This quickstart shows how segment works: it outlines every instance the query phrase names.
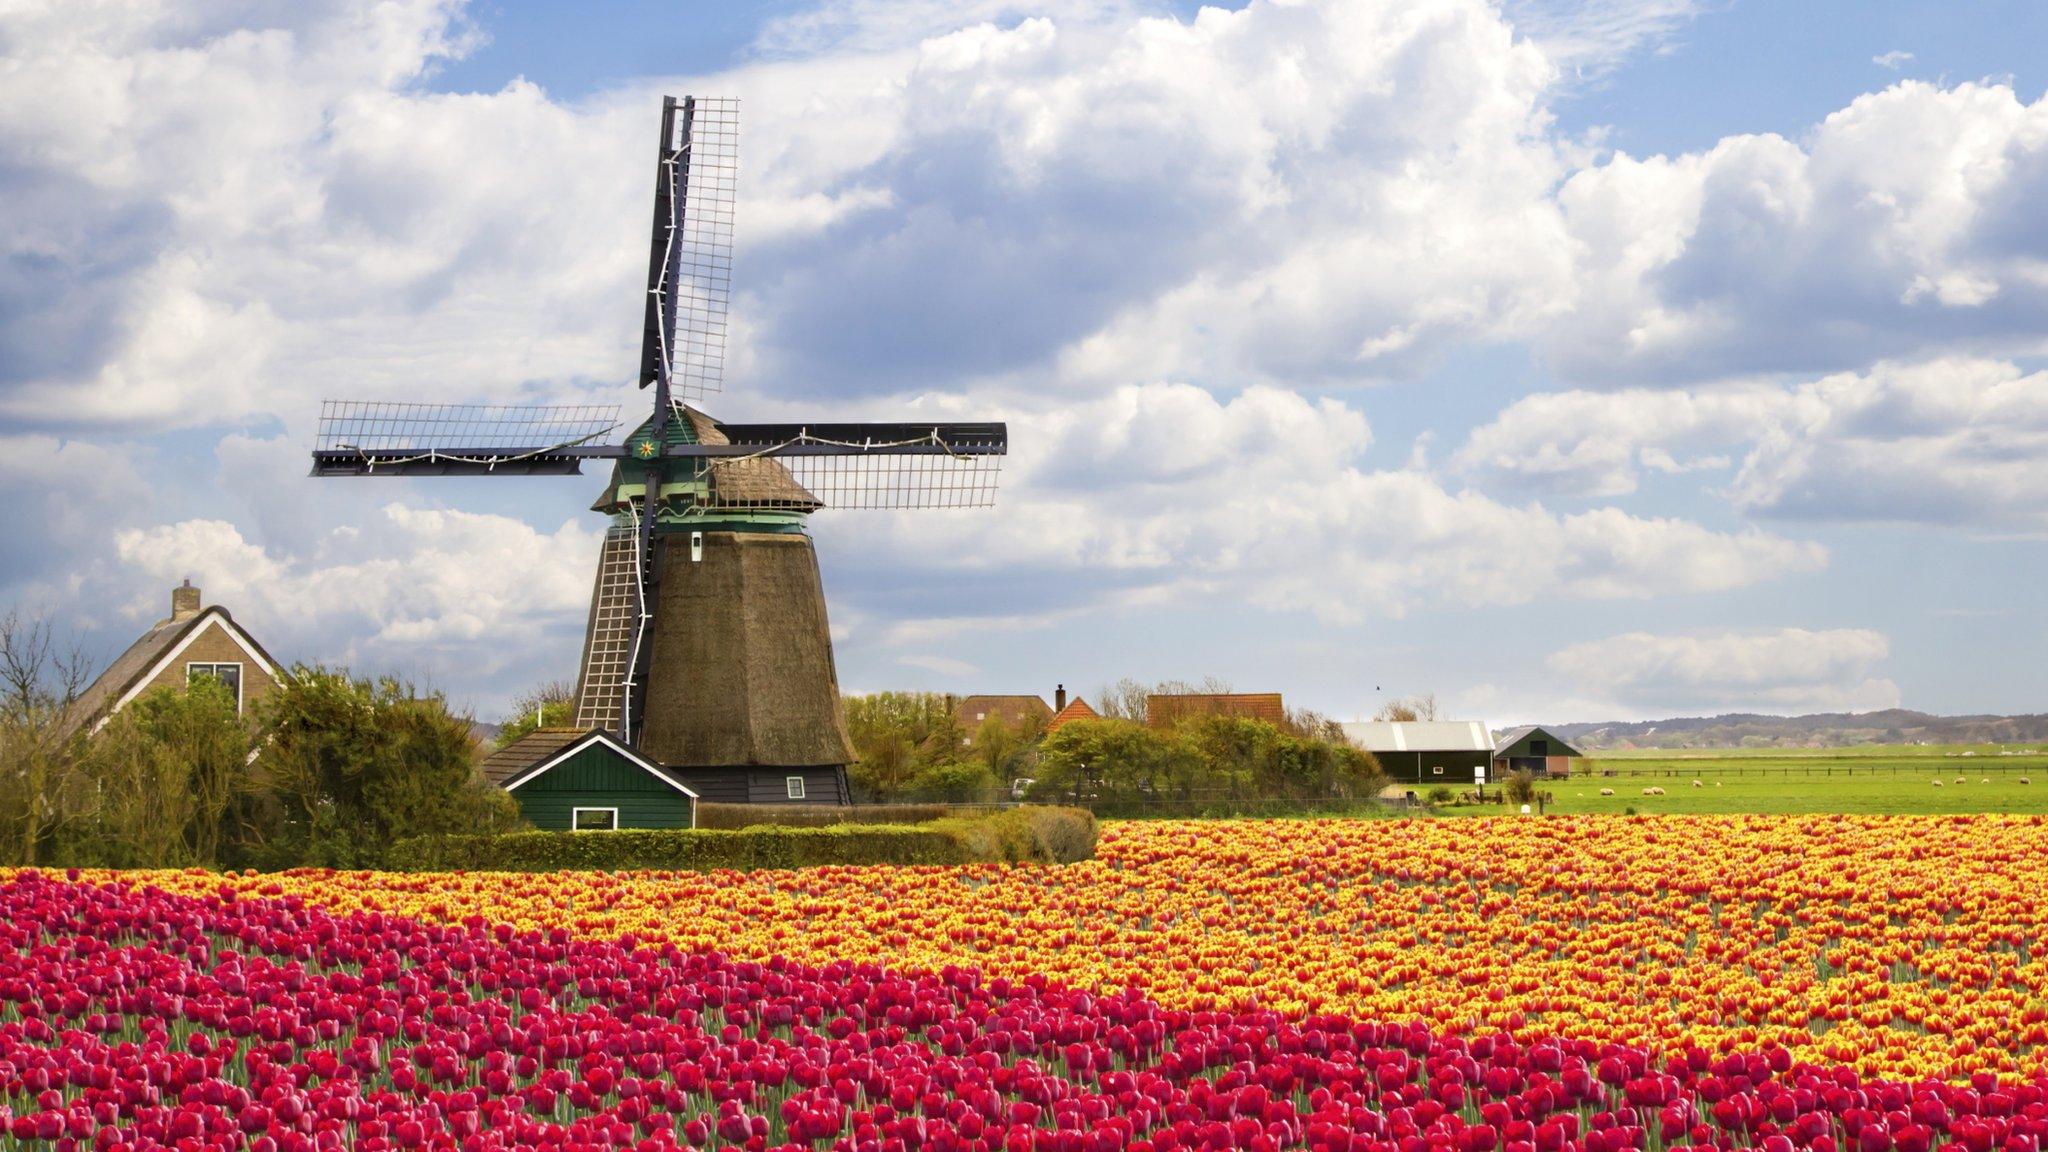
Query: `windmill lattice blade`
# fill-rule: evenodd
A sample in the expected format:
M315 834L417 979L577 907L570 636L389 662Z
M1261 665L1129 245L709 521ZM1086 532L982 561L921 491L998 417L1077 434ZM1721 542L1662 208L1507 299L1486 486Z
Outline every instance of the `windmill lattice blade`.
M441 474L468 472L576 473L576 461L555 455L565 449L610 443L619 425L618 405L455 405L402 402L325 400L322 405L314 449L315 471L318 475Z
M503 449L601 442L619 425L619 405L565 405L531 406L436 404L403 402L323 400L316 440L316 450L424 450L440 448L484 448Z
M643 345L642 386L654 380L662 355L667 357L672 402L693 400L721 390L733 259L734 220L738 173L739 111L736 98L691 98L687 117L678 116L673 147L688 146L679 161L681 195L667 197L677 250L671 283L661 267L651 267L647 342ZM674 347L663 349L657 314L663 294L672 294L675 308ZM657 249L663 246L663 237L657 232Z
M998 455L893 454L793 455L722 460L711 463L713 507L725 510L803 509L804 496L826 509L868 510L974 508L994 505L1002 457ZM802 492L791 493L787 485L761 483L758 473L764 466L785 470Z

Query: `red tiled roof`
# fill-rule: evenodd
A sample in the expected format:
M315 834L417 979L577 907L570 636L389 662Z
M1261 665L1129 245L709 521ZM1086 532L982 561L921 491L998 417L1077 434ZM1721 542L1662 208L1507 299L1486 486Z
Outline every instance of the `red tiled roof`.
M1088 704L1086 700L1077 696L1072 700L1048 722L1045 730L1048 735L1067 723L1076 720L1099 719L1099 713Z
M1285 713L1281 693L1235 693L1231 694L1155 694L1148 696L1146 713L1147 725L1153 728L1169 728L1186 719L1208 715L1225 715L1260 720L1278 725L1285 721Z
M1051 715L1051 710L1041 698L1035 695L976 695L963 698L955 709L955 720L969 731L988 717L993 716L1010 726L1019 726L1028 719L1044 718Z

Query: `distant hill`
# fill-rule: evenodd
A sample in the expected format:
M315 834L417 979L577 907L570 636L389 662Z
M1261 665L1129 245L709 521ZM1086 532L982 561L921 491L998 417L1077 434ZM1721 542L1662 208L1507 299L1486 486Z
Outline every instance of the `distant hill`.
M1984 715L1942 717L1911 710L1893 709L1867 713L1822 713L1791 717L1740 713L1639 722L1574 723L1544 726L1583 751L1641 748L1809 748L1872 744L2048 743L2048 714L2008 716Z

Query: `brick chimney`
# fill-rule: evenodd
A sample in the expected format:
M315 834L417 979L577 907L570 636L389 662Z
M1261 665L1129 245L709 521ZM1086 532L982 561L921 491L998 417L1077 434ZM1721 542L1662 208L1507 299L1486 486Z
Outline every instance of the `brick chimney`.
M180 586L172 590L171 600L172 606L171 620L174 622L186 620L196 616L201 612L201 590L191 584L187 578Z
M1067 693L1063 684L1056 686L1054 709L1055 713L1063 711L1067 704Z

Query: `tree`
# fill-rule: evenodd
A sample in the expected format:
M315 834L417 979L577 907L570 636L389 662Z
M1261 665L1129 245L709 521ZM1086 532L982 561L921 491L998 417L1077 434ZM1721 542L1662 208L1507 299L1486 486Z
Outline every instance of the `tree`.
M1397 699L1386 704L1374 715L1374 720L1404 722L1437 720L1439 713L1438 705L1433 693L1427 693L1410 699Z
M86 817L97 799L76 753L77 718L71 714L79 695L89 680L89 665L79 648L59 649L54 630L45 616L24 617L12 608L0 620L0 860L27 865L38 863L51 841L68 824Z
M250 731L238 713L233 690L204 677L183 688L161 687L133 701L87 741L82 759L100 801L90 819L79 826L63 852L66 863L100 863L117 867L216 866L239 841L241 808L254 791L248 768Z
M541 728L564 727L574 723L575 685L566 681L556 680L546 682L527 690L513 701L511 713L502 724L496 739L496 747L503 748Z
M1128 676L1098 690L1097 712L1104 718L1129 720L1143 723L1147 718L1147 700L1151 695L1228 694L1234 690L1230 681L1212 675L1206 677L1199 683L1170 679L1148 686Z
M508 795L479 776L468 718L451 715L439 694L420 695L397 678L356 679L343 669L302 666L261 704L263 742L257 760L258 781L279 800L283 821L269 854L275 860L336 867L374 866L392 843L414 835L499 830L517 824L517 809Z
M1071 721L1046 738L1041 746L1036 777L1030 794L1035 799L1120 803L1191 799L1204 771L1200 752L1175 733L1160 732L1123 720L1103 719Z
M845 697L843 707L849 735L856 750L857 762L849 768L849 781L864 799L884 800L904 794L917 774L928 767L955 762L962 748L961 733L954 715L954 700L945 694L920 692L883 692Z

